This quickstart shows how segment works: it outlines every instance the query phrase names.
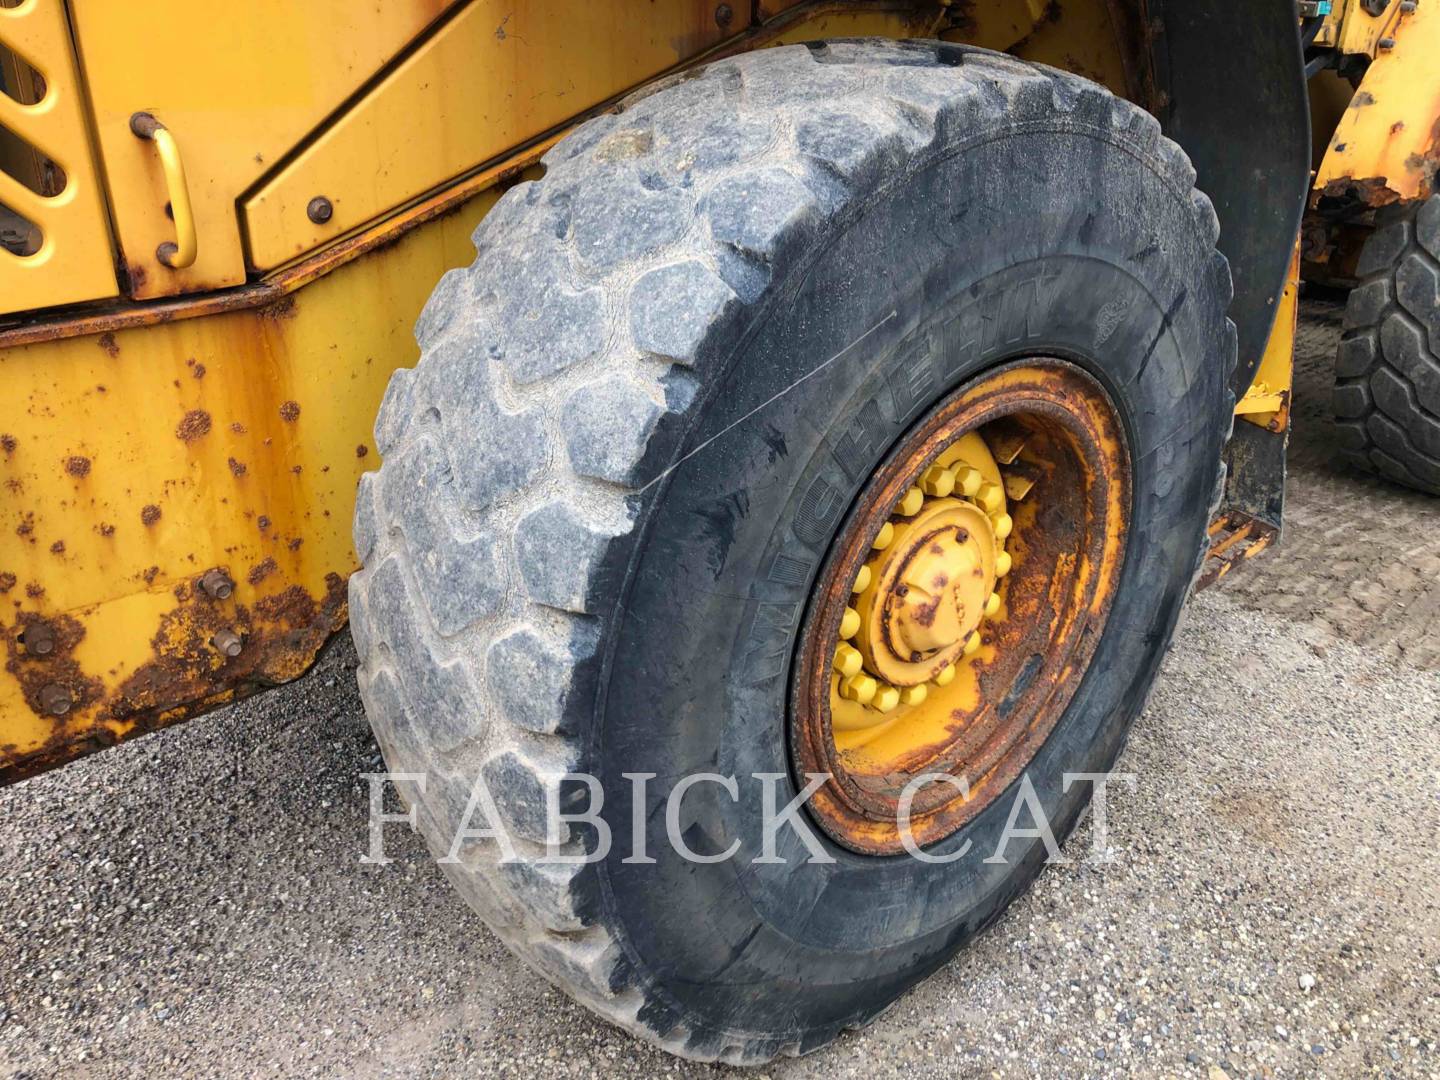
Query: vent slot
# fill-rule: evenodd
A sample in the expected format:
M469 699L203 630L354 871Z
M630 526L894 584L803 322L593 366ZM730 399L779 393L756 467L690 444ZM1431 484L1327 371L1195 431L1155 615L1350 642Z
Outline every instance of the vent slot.
M0 203L0 249L16 256L24 257L32 255L39 251L43 243L43 234L38 226L3 203Z

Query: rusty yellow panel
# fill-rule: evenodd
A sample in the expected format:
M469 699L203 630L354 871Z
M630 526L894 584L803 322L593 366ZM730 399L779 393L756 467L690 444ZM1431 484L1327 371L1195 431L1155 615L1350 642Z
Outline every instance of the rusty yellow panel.
M1313 183L1317 192L1339 196L1356 195L1373 207L1398 201L1426 198L1436 190L1436 175L1440 165L1440 48L1440 11L1435 3L1423 3L1410 13L1401 15L1399 3L1390 5L1397 25L1391 32L1395 47L1377 53L1334 132Z
M1337 12L1332 14L1330 22L1336 26L1331 40L1338 50L1346 54L1374 54L1380 40L1393 35L1402 18L1401 5L1398 1L1387 4L1378 16L1366 11L1365 0L1344 0L1343 4L1336 3Z
M223 4L176 0L118 3L113 0L71 0L70 6L124 261L128 269L131 296L150 298L238 284L246 279L236 202L317 125L451 7L456 0L386 0L382 3L356 3L351 0L260 0ZM130 116L141 110L152 112L175 136L188 174L198 233L198 257L190 268L174 271L157 261L156 247L176 237L165 211L165 184L154 145L132 134Z
M716 4L694 0L662 0L638 6L631 0L606 0L575 5L474 0L242 204L251 264L270 270L364 223L698 53L744 28L733 15L723 28L715 17ZM317 222L307 210L317 197L328 201L329 215Z
M7 162L26 155L40 164L47 158L63 170L64 184L44 185L37 191L0 167L0 202L30 223L41 233L37 248L23 257L0 247L0 314L114 296L118 291L101 187L86 132L83 97L62 0L31 0L18 6L0 6L0 44L40 74L44 92L35 100L18 100L0 89L0 127L13 134L2 139L8 146ZM42 166L35 173L50 173Z
M391 369L414 361L413 323L438 277L475 256L468 234L498 196L491 190L265 306L10 347L0 344L0 380L10 404L0 418L0 615L0 783L300 673L344 616L344 577L354 568L350 524L356 480L374 461L369 429ZM213 597L200 586L205 573L219 569L232 583L229 597ZM226 655L227 633L239 637L239 654ZM42 652L28 638L38 621Z
M1298 244L1292 258L1272 329L1252 384L1236 405L1236 413L1240 418L1272 431L1282 431L1288 426L1293 379L1293 360L1298 311L1300 253Z

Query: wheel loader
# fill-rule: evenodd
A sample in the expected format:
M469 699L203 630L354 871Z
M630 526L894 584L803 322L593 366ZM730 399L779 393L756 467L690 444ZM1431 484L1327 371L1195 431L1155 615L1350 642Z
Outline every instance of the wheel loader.
M1281 525L1297 292L1302 279L1350 294L1335 371L1336 454L1402 485L1440 492L1440 12L1435 0L778 0L282 2L0 0L0 778L9 783L300 677L348 620L367 714L388 767L383 788L489 928L560 988L614 1023L685 1057L750 1064L815 1048L872 1018L1000 915L1080 818L1123 747L1189 596L1276 541ZM1016 797L1049 828L1017 831Z

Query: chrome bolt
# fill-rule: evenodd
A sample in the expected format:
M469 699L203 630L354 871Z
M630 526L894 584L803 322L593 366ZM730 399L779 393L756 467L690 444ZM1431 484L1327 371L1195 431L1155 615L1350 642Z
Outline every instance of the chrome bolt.
M36 656L45 656L51 654L55 647L55 637L54 632L50 625L42 620L30 623L21 634L21 641L25 648L27 653Z
M201 578L199 583L202 591L212 599L223 600L227 599L233 594L233 582L225 572L217 568L207 571Z

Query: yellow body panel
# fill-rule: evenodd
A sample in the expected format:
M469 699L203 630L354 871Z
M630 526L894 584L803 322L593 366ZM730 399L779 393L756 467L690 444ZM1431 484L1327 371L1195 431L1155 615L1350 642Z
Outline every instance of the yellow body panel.
M1314 181L1316 192L1357 190L1365 202L1376 207L1403 200L1424 199L1435 192L1437 171L1440 167L1440 11L1435 3L1422 3L1411 13L1400 15L1399 4L1390 5L1397 21L1393 31L1394 47L1377 52L1330 140Z
M70 42L62 0L29 0L18 7L0 7L0 44L18 55L42 77L45 93L35 101L25 104L0 90L0 124L64 170L65 183L57 192L40 194L13 177L8 168L0 167L0 202L40 229L43 238L37 251L22 257L0 248L0 314L114 296L117 292L103 194L89 143L83 95Z
M499 193L493 187L385 247L348 262L294 294L254 308L10 347L0 346L0 383L13 406L0 419L0 607L7 673L0 677L0 781L193 713L231 696L297 676L344 618L343 579L354 567L350 530L355 482L373 464L370 427L390 372L414 360L413 323L440 274L473 258L469 234ZM49 656L32 657L18 639L32 618L45 618L62 645ZM223 602L203 596L196 584L205 571L219 567L234 581L233 595ZM73 703L64 717L47 716L40 697L47 686L61 686ZM222 628L239 632L245 647L234 660L222 656L209 639Z
M1298 317L1298 299L1300 263L1299 245L1291 262L1273 325L1253 383L1236 404L1236 414L1243 419L1272 431L1280 431L1288 427L1293 379L1293 364L1295 337Z
M633 0L577 4L515 3L511 0L474 0L325 130L242 204L252 266L270 270L430 189L710 47L741 26L719 27L711 5L685 0L646 4L643 19L633 15ZM320 224L307 217L307 205L319 195L329 200L334 214Z
M309 133L455 1L356 3L350 0L250 0L238 5L176 0L118 3L113 0L73 0L71 7L78 49L93 108L95 126L132 297L158 297L240 284L246 277L237 201ZM157 260L156 247L175 238L173 223L165 216L166 184L154 146L131 133L130 116L139 111L150 111L173 133L190 177L199 249L192 266L176 271ZM58 7L60 0L38 0Z

